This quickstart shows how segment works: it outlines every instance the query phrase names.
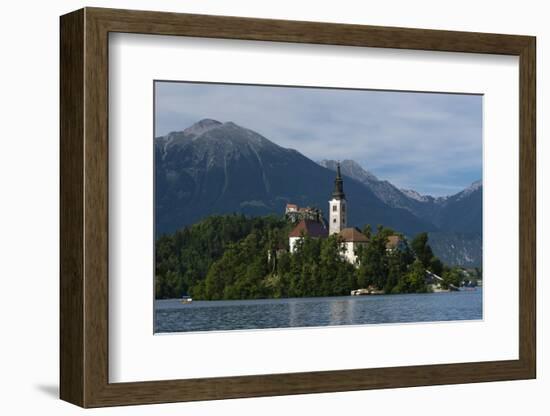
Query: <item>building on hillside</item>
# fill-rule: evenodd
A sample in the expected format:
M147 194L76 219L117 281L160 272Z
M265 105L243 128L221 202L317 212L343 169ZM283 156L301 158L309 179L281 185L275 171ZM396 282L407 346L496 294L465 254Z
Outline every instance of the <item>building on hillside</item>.
M355 227L349 227L351 228L346 228L340 231L339 235L342 241L344 248L343 254L346 260L353 264L357 264L357 249L362 246L366 246L368 243L368 238Z
M320 209L311 207L301 208L294 204L286 204L285 214L288 220L297 224L289 235L289 248L291 253L296 252L296 245L299 239L308 236L314 238L326 238L330 235L336 234L340 237L343 248L343 255L346 260L353 264L358 264L357 259L357 248L366 246L369 242L367 237L358 229L354 227L347 227L347 203L343 187L343 181L340 170L340 166L338 163L334 185L334 189L332 193L332 197L329 202L329 220L328 229L324 218ZM387 238L386 249L389 253L395 250L401 250L406 247L406 243L403 237L398 235L392 235Z
M356 228L347 228L347 205L343 187L343 181L340 169L340 165L338 164L332 197L329 203L329 222L327 231L326 220L323 218L322 211L316 208L301 208L294 204L286 204L285 216L292 222L299 222L289 234L289 244L290 252L294 253L296 249L296 245L299 239L308 236L314 238L325 238L329 235L336 234L340 236L344 250L343 254L346 260L353 264L357 262L356 250L359 246L366 245L368 241L367 237Z
M298 210L298 206L295 204L287 203L285 210L285 214L287 214L287 215L291 213L299 211Z
M291 253L294 253L298 240L306 236L313 238L325 238L328 236L328 232L326 228L323 223L316 221L306 219L302 219L298 224L289 234L289 248Z
M325 222L322 211L318 208L306 207L299 207L296 204L288 203L285 209L285 215L286 219L292 223L296 224L303 220L310 220L320 222L324 224Z
M405 249L406 247L406 243L403 237L398 235L391 235L387 237L386 247L386 251L391 252L398 250L401 251Z

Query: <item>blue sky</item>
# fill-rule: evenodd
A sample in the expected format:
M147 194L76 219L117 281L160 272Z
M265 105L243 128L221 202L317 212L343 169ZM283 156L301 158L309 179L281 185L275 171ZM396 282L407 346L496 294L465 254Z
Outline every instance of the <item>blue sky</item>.
M421 193L439 196L456 193L482 177L482 96L477 95L334 89L170 82L155 82L156 96L155 135L159 136L174 131L179 131L204 118L212 118L222 122L231 121L255 131L281 146L296 149L312 160L331 159L353 159L380 178L388 180L400 188L413 189Z

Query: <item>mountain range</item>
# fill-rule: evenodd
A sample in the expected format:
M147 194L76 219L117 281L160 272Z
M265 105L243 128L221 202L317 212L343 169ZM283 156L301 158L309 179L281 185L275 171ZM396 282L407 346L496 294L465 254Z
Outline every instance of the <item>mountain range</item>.
M437 197L422 195L413 190L399 189L388 181L379 179L373 174L362 168L359 164L352 160L345 160L340 163L342 174L359 181L372 191L379 199L390 206L404 209L436 226L438 230L481 234L482 228L482 181L476 181L465 189L451 196ZM335 172L337 163L333 160L321 160L319 164Z
M321 208L325 213L333 187L336 162L332 160L314 161L295 150L281 147L256 132L231 122L222 123L211 119L203 119L183 131L170 133L154 139L155 165L155 213L156 235L169 233L209 215L237 212L252 215L282 214L287 203ZM481 263L481 204L482 186L480 182L452 196L438 198L421 195L411 190L401 190L386 180L381 180L350 159L340 162L349 206L348 223L356 226L384 224L409 236L425 231L430 233L430 242L435 253L447 263L478 267Z
M342 174L360 181L368 188L381 200L390 206L404 209L435 226L436 230L429 230L429 241L435 253L446 263L472 267L479 267L482 263L482 181L473 182L469 187L453 195L442 197L436 197L420 194L414 190L400 189L388 181L379 179L372 173L362 168L359 164L352 160L345 160L340 163ZM337 162L333 160L323 160L318 162L322 166L335 171Z

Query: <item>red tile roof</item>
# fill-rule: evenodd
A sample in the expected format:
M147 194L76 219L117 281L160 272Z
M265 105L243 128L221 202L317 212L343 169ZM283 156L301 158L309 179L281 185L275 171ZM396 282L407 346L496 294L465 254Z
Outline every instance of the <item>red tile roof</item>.
M328 236L328 232L324 225L316 221L305 219L307 220L301 220L295 228L290 232L289 237L297 237L306 236L318 238L323 238Z
M368 238L356 228L352 227L354 228L346 228L340 231L339 236L346 242L368 242Z

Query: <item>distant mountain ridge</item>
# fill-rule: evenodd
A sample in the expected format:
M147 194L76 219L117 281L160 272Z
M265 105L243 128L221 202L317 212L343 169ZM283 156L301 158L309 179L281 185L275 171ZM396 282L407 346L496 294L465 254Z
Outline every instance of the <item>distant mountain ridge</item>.
M375 175L361 167L358 163L352 160L345 160L340 163L342 174L359 181L372 191L378 198L390 206L405 209L417 216L431 222L443 231L477 232L481 233L481 211L482 181L478 180L463 190L453 195L442 197L435 197L428 195L422 195L415 191L399 189L388 181L378 179ZM323 160L318 162L322 166L335 171L337 162L333 160Z
M340 162L342 174L360 181L381 199L390 206L405 209L437 227L437 232L433 232L430 237L434 244L434 250L443 259L449 263L473 266L481 266L482 206L482 184L480 180L473 183L468 187L453 195L442 197L435 197L427 195L422 195L415 191L400 189L387 181L381 180L352 160L345 160ZM321 160L319 164L332 170L336 170L336 160ZM460 250L446 250L448 245L461 246Z
M432 203L436 200L432 197L425 197L428 201L422 201L416 198L411 197L388 181L379 179L373 174L362 167L356 162L352 160L345 160L340 162L341 170L344 175L357 180L365 185L381 200L390 206L405 209L420 217L426 215L425 211L429 205L427 205L423 202ZM335 160L322 160L319 164L335 172L337 163Z
M281 147L255 132L230 122L224 123L206 119L180 132L173 132L155 139L155 198L156 231L157 235L175 230L211 214L239 212L251 215L265 215L273 213L283 213L287 203L291 202L303 206L317 206L326 213L335 175L295 150ZM348 180L345 185L346 193L354 205L350 206L349 224L383 223L407 233L436 229L432 225L402 209L389 207L358 181ZM359 207L368 207L365 211Z
M155 165L155 214L156 236L172 232L186 225L191 224L209 215L238 212L250 215L282 214L287 203L295 203L301 206L314 206L320 208L327 214L328 202L333 187L335 162L328 160L318 164L295 150L281 147L256 132L231 122L222 122L211 119L203 119L182 131L170 133L154 139ZM399 189L387 181L380 180L353 161L343 161L342 172L347 177L344 186L349 205L349 224L358 226L384 224L411 236L422 231L437 233L442 232L442 227L452 228L448 220L448 215L456 215L456 209L468 209L468 202L481 188L453 199L447 204L438 205L431 196L427 201L416 199L409 193ZM469 227L471 220L460 220L460 226Z

